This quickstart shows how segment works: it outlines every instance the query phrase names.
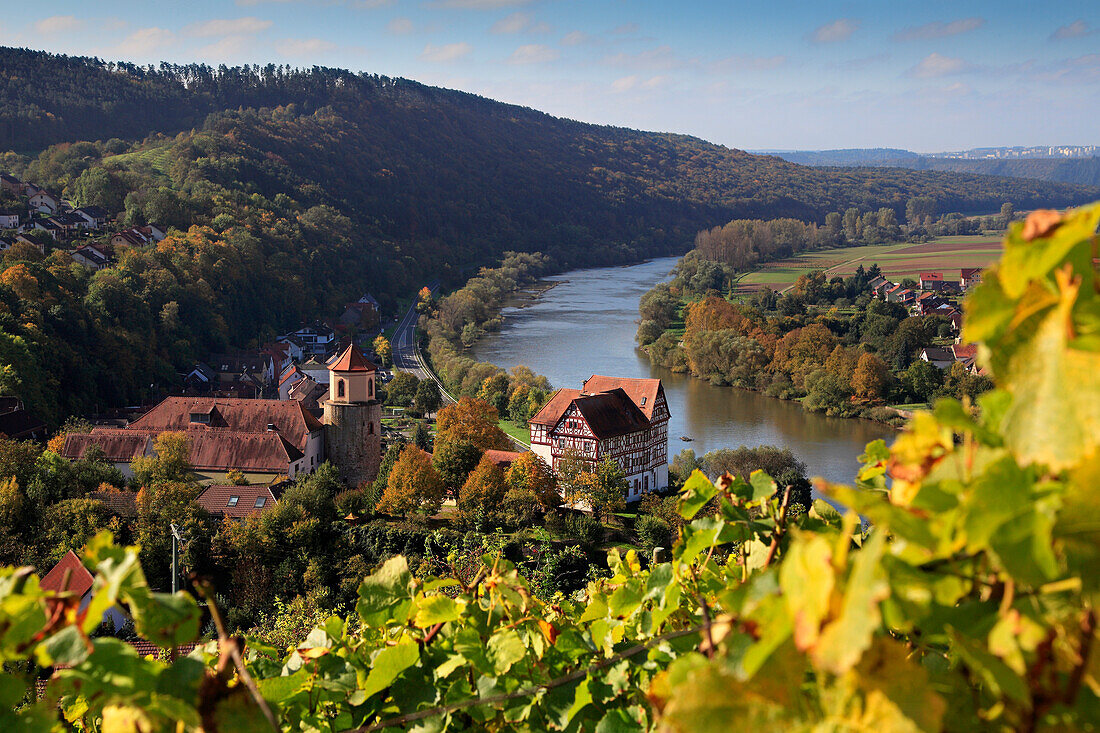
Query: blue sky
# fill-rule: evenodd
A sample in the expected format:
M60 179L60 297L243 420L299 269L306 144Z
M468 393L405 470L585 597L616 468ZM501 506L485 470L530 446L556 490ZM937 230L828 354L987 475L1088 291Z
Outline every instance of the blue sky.
M1100 3L1073 0L1041 2L830 1L806 2L648 2L640 0L199 0L171 3L125 0L56 0L43 6L9 3L0 17L0 43L139 62L278 63L337 66L457 88L584 121L690 134L730 146L749 149L815 149L849 147L900 147L930 153L985 145L1100 144Z

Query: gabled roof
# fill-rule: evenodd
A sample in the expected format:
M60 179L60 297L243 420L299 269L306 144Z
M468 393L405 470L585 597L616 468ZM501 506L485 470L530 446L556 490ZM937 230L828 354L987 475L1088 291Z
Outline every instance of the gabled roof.
M919 276L919 280L943 280L943 272L922 272Z
M97 446L103 451L105 460L116 463L129 462L138 457L151 453L151 438L147 432L122 429L96 428L90 433L71 433L66 436L64 445L61 453L63 457L73 460L83 458L91 446Z
M279 382L280 386L293 376L297 375L299 379L305 378L305 374L301 371L297 365L292 365L285 370Z
M235 485L210 485L195 501L212 515L242 519L253 513L261 513L269 510L277 504L278 497L272 487L267 485L252 484L239 486ZM237 500L230 507L230 499L235 496Z
M552 427L558 423L574 399L582 394L580 390L564 388L556 391L533 418L529 422L533 424L543 425Z
M596 437L602 439L614 437L644 430L649 427L649 420L622 388L616 388L610 391L589 395L583 394L575 399L573 403L581 414Z
M82 596L90 590L94 582L94 578L74 552L70 549L57 564L41 579L39 584L41 588L55 593L70 592L78 596Z
M272 399L217 398L207 397L168 397L131 424L131 428L160 432L186 430L192 427L190 415L216 406L219 416L218 425L211 424L210 429L222 428L232 431L262 433L266 431L269 424L274 424L280 434L299 450L304 451L310 432L322 430L324 425L297 402Z
M89 205L87 206L81 206L74 210L76 212L83 212L93 219L100 218L109 218L109 213L100 207L95 205Z
M971 361L975 358L977 351L977 344L970 343L972 344L957 344L952 346L952 351L956 360L963 361Z
M484 456L505 471L517 460L524 454L521 452L490 449L485 451Z
M955 360L955 354L950 350L942 347L931 346L922 348L922 353L926 356L929 361L944 361L949 362Z
M46 424L32 413L24 409L20 402L18 408L0 410L0 435L15 439L21 439L46 429Z
M350 344L328 368L332 372L370 372L377 371L377 367L368 360L354 344Z
M648 420L652 420L654 407L663 390L660 379L611 377L599 375L593 375L583 383L583 394L593 394L610 391L616 389L622 389L642 412Z

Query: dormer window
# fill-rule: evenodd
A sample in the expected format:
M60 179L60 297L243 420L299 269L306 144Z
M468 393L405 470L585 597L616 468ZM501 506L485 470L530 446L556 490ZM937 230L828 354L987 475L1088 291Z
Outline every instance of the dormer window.
M240 496L236 495L231 495L227 503L227 507L235 507L239 501Z
M266 496L258 496L255 501L254 508L263 508L266 503Z
M641 399L641 406L645 406L647 399L647 397L643 396Z
M208 425L210 422L210 413L190 413L190 422L193 423L204 424Z

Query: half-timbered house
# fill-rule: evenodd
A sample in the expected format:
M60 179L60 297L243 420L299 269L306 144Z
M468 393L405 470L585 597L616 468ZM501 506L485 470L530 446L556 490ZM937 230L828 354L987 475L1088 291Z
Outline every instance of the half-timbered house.
M668 483L668 448L667 427L669 411L660 379L633 379L594 375L582 384L582 389L559 389L529 423L532 450L555 470L564 455L571 454L594 465L608 458L615 460L626 475L628 484L627 501L637 500L645 493L666 487Z

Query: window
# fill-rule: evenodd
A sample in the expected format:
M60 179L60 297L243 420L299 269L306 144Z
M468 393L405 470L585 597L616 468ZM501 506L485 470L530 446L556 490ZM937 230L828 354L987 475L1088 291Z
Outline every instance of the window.
M648 491L649 489L649 478L648 474L643 477L643 491Z
M210 420L210 416L209 413L190 413L190 422L192 423L209 424Z
M368 425L368 429L367 434L369 435L373 435L374 433L374 426L373 422L369 422Z
M345 397L345 383L343 379L337 379L337 397L341 398Z
M227 503L227 507L235 507L239 500L239 496L235 495L231 495Z
M254 508L262 508L265 506L267 497L263 496L258 496L255 501Z

